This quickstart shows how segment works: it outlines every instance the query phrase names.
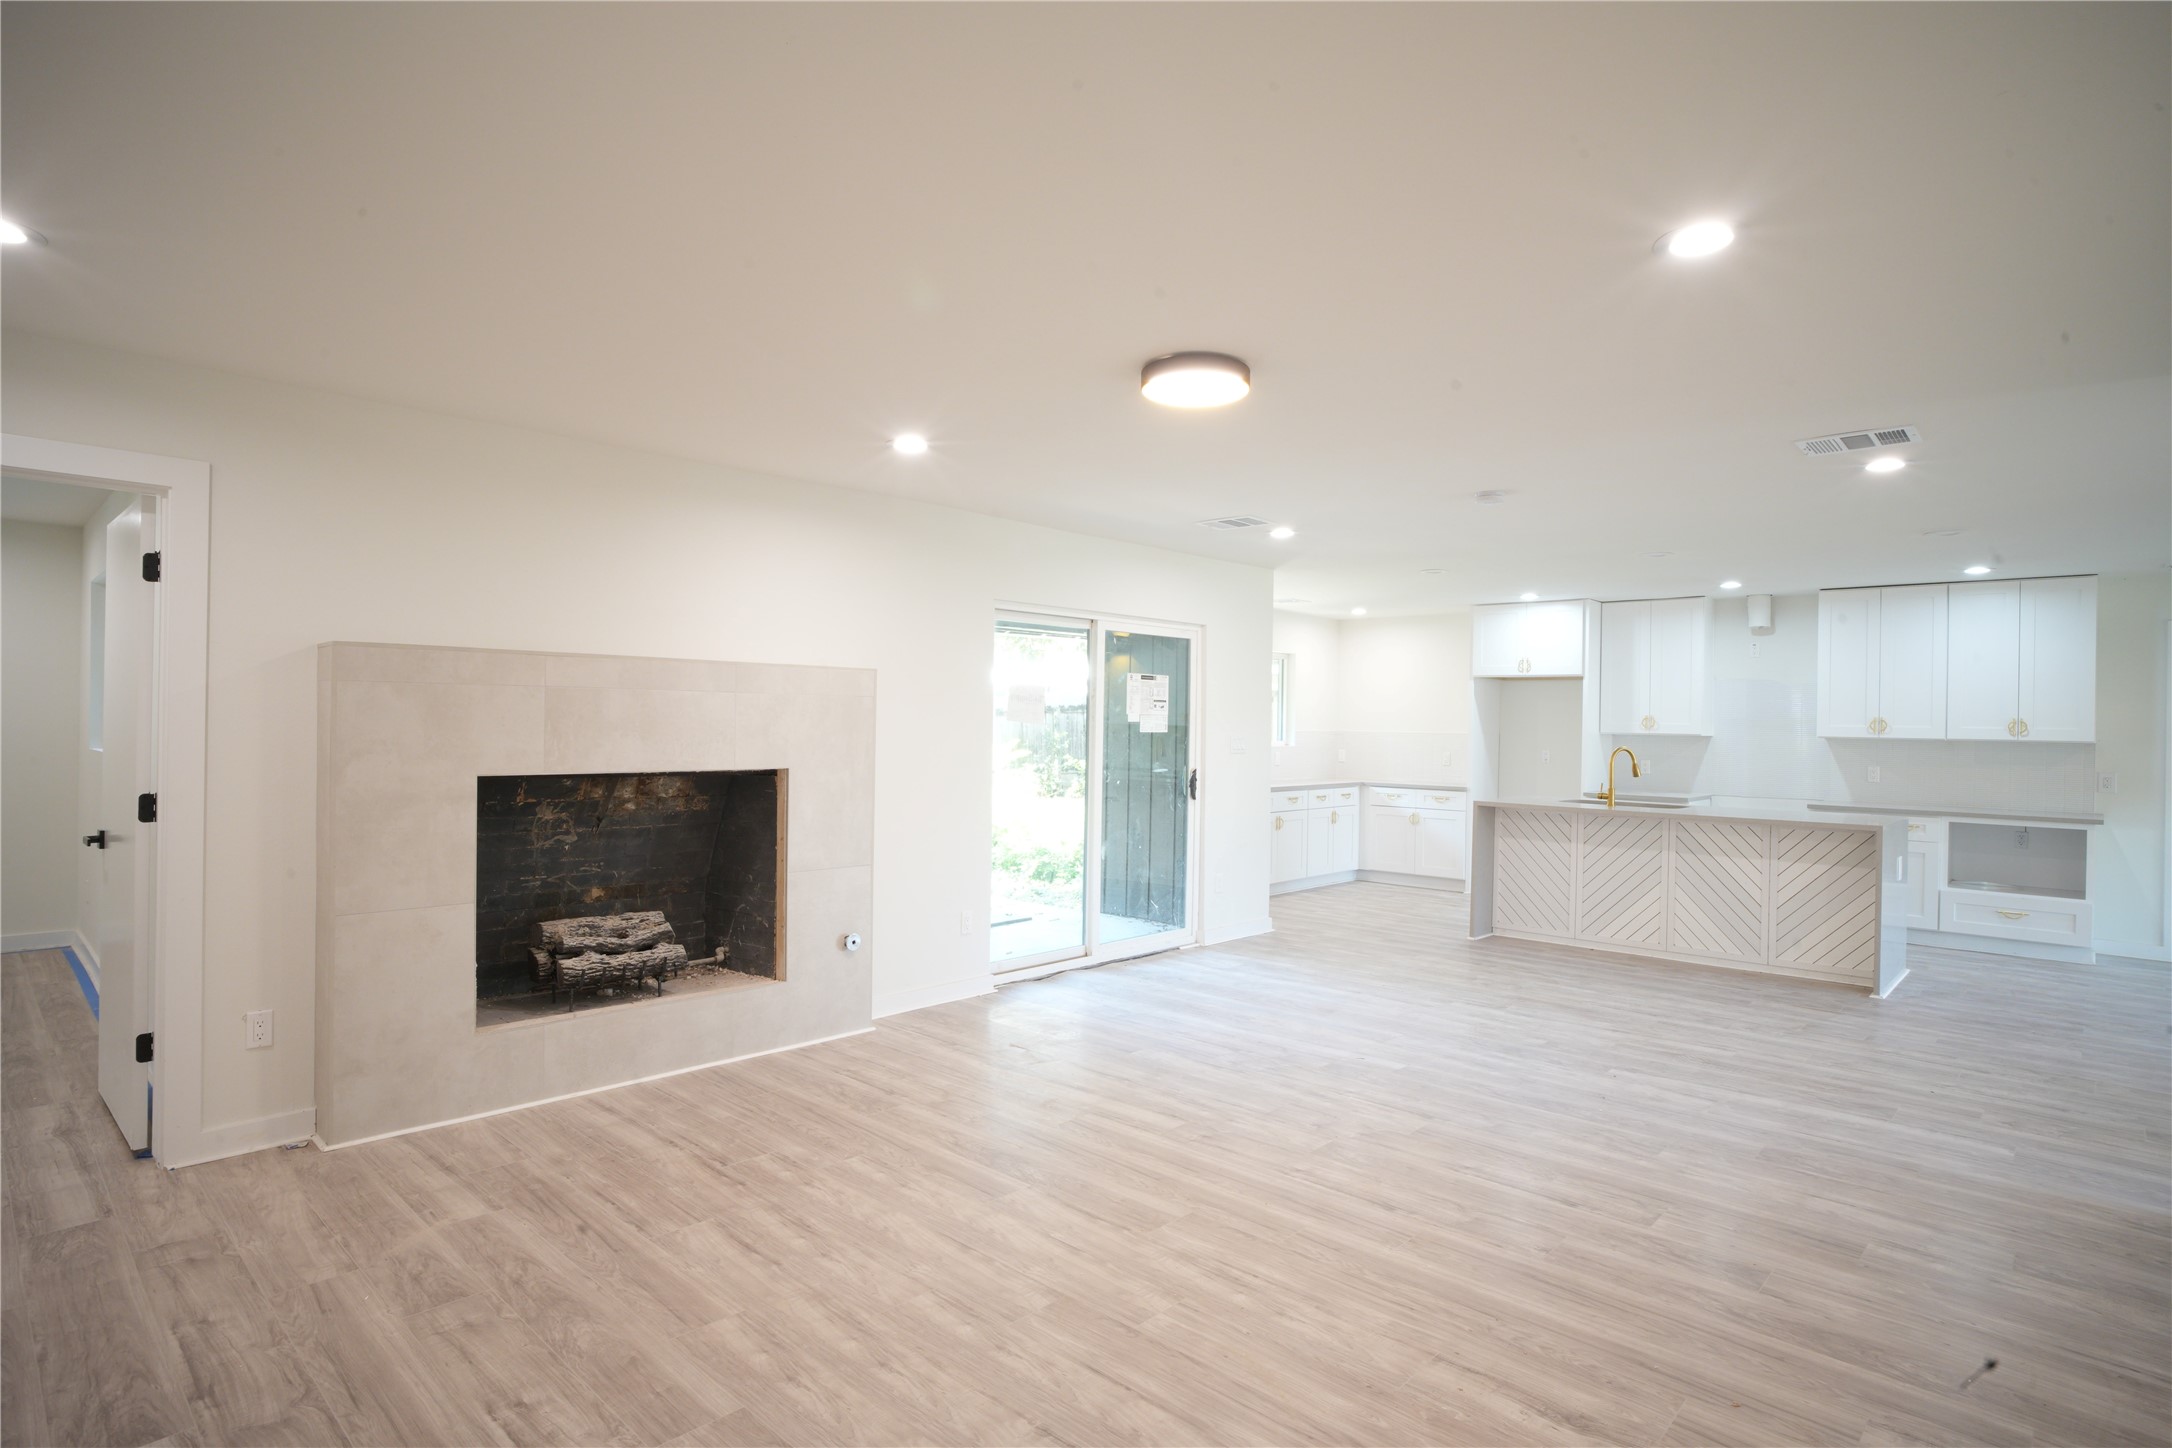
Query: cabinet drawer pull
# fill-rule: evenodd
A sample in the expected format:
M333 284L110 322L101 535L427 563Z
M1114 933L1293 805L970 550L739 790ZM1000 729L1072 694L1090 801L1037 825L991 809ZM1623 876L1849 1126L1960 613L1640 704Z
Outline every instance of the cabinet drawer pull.
M1392 792L1382 791L1382 798L1389 800L1399 800L1403 795L1399 792Z
M1868 728L1869 732L1873 734L1882 735L1888 731L1889 723L1881 717L1875 717L1869 721Z
M2029 918L2030 912L2024 911L2014 911L2003 909L1997 909L1995 913L2003 918L2016 920Z
M1417 825L1422 821L1418 813L1414 812L1409 817L1410 824Z
M1437 803L1453 803L1453 796L1434 795L1429 798Z
M1912 833L1920 833L1925 831L1927 827L1923 823L1917 822L1911 822L1908 826L1908 830Z
M1285 822L1282 816L1276 816L1274 820L1274 827L1278 832L1284 828Z

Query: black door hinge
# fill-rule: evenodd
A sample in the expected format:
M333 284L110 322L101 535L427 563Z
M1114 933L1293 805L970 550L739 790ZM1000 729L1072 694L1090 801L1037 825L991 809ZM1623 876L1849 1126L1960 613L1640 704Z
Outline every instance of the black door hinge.
M139 1063L148 1063L154 1060L154 1032L144 1032L135 1037L135 1060Z
M138 795L137 806L137 818L139 823L155 823L158 818L158 795L154 793L144 793Z
M144 581L156 583L162 580L162 551L151 551L142 554L142 577Z

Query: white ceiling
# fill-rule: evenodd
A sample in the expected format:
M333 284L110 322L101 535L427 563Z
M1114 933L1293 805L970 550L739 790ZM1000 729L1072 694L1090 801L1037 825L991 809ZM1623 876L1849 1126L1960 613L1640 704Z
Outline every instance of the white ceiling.
M8 521L81 527L92 519L111 494L106 490L9 473L0 476L0 517Z
M503 6L8 5L4 21L4 208L52 243L5 254L9 325L290 380L1242 560L1282 563L1276 592L1323 611L1417 612L1531 591L1600 597L1944 577L1980 559L2011 573L2159 567L2172 557L2172 9L2156 4L1245 6ZM1174 414L1138 398L1139 363L1179 347L1235 351L1254 367L1254 396L1219 413ZM1791 440L1844 428L1917 425L1916 466L1889 480L1796 455ZM1697 265L1653 256L1660 232L1708 214L1737 221L1738 245ZM1292 543L1200 530L1194 520L1242 511L1298 527ZM885 446L895 431L925 431L932 454L903 460Z

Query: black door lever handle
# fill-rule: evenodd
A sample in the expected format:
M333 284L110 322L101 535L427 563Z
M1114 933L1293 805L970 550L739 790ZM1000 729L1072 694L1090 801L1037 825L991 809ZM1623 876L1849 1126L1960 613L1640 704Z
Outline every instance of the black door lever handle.
M82 843L87 847L93 847L102 850L107 849L107 832L103 828L95 834L83 836Z

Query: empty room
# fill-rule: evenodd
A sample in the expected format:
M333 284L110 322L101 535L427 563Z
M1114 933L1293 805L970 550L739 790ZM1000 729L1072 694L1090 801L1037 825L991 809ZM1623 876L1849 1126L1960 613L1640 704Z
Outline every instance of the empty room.
M285 3L3 3L0 39L0 1443L11 1445L2172 1445L2172 3Z

